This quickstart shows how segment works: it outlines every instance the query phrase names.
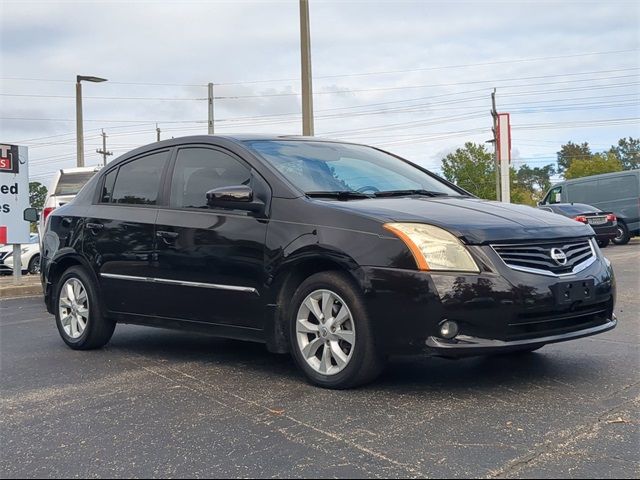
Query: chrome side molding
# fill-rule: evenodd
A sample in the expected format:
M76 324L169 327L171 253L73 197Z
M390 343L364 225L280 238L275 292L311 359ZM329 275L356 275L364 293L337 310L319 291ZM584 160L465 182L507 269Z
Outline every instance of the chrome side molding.
M260 295L256 288L249 287L217 284L197 282L186 281L147 277L132 276L126 275L106 273L100 273L100 277L115 279L151 283L158 283L163 284L184 286L189 287L204 288L235 291L255 294Z

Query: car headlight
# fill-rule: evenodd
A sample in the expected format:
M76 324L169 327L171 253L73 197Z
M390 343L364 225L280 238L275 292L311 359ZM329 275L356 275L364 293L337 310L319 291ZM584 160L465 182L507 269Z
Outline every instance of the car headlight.
M459 239L449 232L441 228L431 225L416 223L389 223L384 225L384 228L392 232L404 242L414 256L419 270L428 271L458 271L479 273L479 268L469 252Z

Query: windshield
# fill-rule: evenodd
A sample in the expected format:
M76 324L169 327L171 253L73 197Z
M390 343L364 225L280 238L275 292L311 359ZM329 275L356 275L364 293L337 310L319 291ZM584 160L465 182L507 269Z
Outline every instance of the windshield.
M337 143L305 141L285 141L260 140L246 142L251 148L271 164L295 186L306 193L329 192L355 192L371 194L394 191L425 191L448 195L460 195L460 193L442 182L419 169L393 156L370 147Z
M76 195L80 190L96 173L95 171L91 171L87 172L62 173L56 187L54 195Z

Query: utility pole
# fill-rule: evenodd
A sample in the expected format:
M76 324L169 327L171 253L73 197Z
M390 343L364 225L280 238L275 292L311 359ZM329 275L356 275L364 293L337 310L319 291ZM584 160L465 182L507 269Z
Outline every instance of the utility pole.
M214 112L213 83L209 82L208 85L208 134L213 136L214 132Z
M103 142L103 146L101 150L99 149L96 150L97 153L103 155L103 166L106 166L107 160L107 156L109 156L113 155L113 152L107 151L106 146L106 140L107 136L102 128L102 132L101 134Z
M501 195L500 166L498 160L498 145L497 138L498 116L496 106L496 88L495 88L491 95L492 101L492 110L491 112L493 120L493 126L492 130L493 134L494 156L495 171L496 189L496 200L500 201Z
M308 0L300 0L300 29L301 43L302 97L302 116L303 124L302 133L306 136L314 136L313 102L312 77L311 62L309 16L309 5Z
M156 125L157 141L159 142L161 140L160 135L161 131L157 123Z

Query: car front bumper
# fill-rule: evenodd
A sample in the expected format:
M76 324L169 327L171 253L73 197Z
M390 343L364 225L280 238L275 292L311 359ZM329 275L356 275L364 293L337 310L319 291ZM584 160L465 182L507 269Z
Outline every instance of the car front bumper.
M498 262L490 249L484 249L486 263L481 274L435 273L372 267L364 268L364 286L365 297L379 346L385 353L393 355L424 353L431 355L454 357L513 350L566 341L601 333L616 327L617 321L613 313L615 298L615 279L610 265L599 251L595 261L581 272L571 276L556 277L516 271ZM568 302L558 298L558 285L572 283L582 289L582 282L589 282L592 293L589 298ZM456 321L460 333L452 340L441 338L440 326L445 320Z

